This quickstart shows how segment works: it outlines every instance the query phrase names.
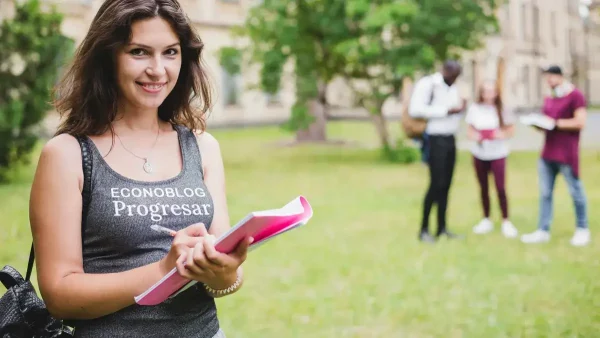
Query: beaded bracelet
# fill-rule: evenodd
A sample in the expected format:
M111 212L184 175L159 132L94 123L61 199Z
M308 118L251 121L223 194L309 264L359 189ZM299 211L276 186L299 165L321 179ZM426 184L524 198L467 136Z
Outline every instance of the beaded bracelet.
M210 293L217 296L223 296L231 293L237 289L240 285L242 281L242 277L240 272L236 270L236 280L232 285L225 289L223 289L217 290L212 288L205 284L204 285L205 289Z

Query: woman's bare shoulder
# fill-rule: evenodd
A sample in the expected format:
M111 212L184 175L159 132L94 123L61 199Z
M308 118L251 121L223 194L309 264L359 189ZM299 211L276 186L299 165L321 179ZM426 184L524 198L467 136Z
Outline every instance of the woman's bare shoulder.
M195 133L201 157L202 157L203 168L205 172L210 171L218 170L222 170L223 163L220 146L218 141L213 135L206 131L201 131L203 132Z
M220 156L220 146L218 141L213 135L206 131L202 131L204 132L195 133L199 148L203 157L207 156L212 157L216 155Z
M218 140L211 134L207 131L204 131L200 132L196 132L196 137L198 141L199 145L211 147L219 146Z
M79 143L76 138L70 135L66 134L62 134L54 137L47 141L42 149L41 155L49 157L66 161L70 164L74 161L81 160L81 156L80 147Z
M79 143L75 137L67 134L62 134L54 137L47 141L42 148L38 164L38 171L51 171L53 176L60 176L64 178L73 177L79 178L82 177L81 154L81 149Z

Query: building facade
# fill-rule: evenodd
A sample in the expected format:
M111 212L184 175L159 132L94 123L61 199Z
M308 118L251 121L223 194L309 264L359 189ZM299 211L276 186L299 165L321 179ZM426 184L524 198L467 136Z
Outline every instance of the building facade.
M540 106L544 96L548 91L540 70L551 63L561 66L567 77L586 94L591 103L600 102L600 97L596 92L600 87L596 70L599 64L593 62L593 52L589 47L595 43L600 48L598 34L588 29L580 13L580 0L510 0L497 11L501 29L499 34L486 39L485 48L465 55L463 62L465 70L461 85L464 93L471 98L475 96L477 84L486 79L497 79L501 86L503 98L507 104L522 110L534 109Z
M585 92L592 103L600 102L600 61L593 57L594 52L600 48L600 31L590 19L586 25L579 12L579 0L509 0L497 11L501 29L499 34L487 38L483 48L477 51L465 53L462 60L464 72L459 81L462 94L472 100L476 95L478 83L486 79L497 79L501 85L504 102L519 109L531 109L539 106L547 89L544 83L540 69L549 64L558 64L563 68L569 78ZM258 73L256 69L245 67L240 75L228 74L219 64L218 52L221 47L241 45L231 34L232 27L243 24L247 12L256 0L179 0L205 43L204 58L213 83L214 107L210 114L209 123L224 124L247 124L286 120L294 100L294 80L289 76L283 78L281 91L276 95L269 95L252 88L258 81ZM45 0L56 5L64 13L63 32L80 43L103 0ZM336 80L328 88L328 102L338 110L353 114L365 114L350 105L353 96L342 80ZM384 108L384 115L399 114L401 103L394 98ZM0 20L11 13L11 0L0 0Z
M267 123L273 121L280 121L288 116L294 100L294 91L292 78L283 82L282 90L276 95L269 95L258 90L251 89L258 81L258 72L246 69L241 75L228 74L219 63L218 51L222 47L235 45L239 42L232 37L231 28L244 22L246 13L253 0L178 0L205 44L203 59L207 67L212 84L213 100L213 108L208 118L208 123L223 124L240 124ZM82 41L93 18L104 0L44 0L49 4L54 4L64 15L62 29L64 34L74 39L77 45ZM14 11L12 0L0 0L0 21L5 17L10 17Z

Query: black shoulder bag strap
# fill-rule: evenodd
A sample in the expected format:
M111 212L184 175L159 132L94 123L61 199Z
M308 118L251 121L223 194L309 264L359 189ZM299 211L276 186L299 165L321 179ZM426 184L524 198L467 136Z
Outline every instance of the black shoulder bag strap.
M77 136L76 138L80 144L82 160L83 177L84 179L82 193L82 237L83 239L84 224L87 216L90 199L91 188L92 158L91 151L86 136ZM32 273L35 256L33 242L32 242L25 280L29 281Z
M431 88L430 96L429 101L429 105L431 105L434 99L435 83L432 83Z

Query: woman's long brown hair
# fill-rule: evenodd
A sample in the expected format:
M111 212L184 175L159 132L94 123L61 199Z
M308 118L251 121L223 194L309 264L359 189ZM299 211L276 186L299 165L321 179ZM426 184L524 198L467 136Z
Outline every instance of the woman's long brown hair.
M62 117L66 117L59 127L56 134L68 133L75 136L82 135L98 135L112 129L112 124L117 114L118 86L116 81L115 52L130 40L131 34L131 25L138 20L160 17L169 22L179 38L182 51L182 63L179 77L174 88L157 110L159 118L164 121L184 125L193 130L204 131L206 126L206 113L211 106L210 84L201 60L201 56L204 45L199 36L195 33L177 0L105 0L93 20L87 34L75 53L73 62L55 89L55 107Z
M494 105L496 109L498 116L501 129L505 126L503 116L503 105L501 92L499 87L497 83L493 81L487 81L482 83L479 87L478 103L483 103L483 88L485 84L493 84L496 89L496 97L494 101Z

